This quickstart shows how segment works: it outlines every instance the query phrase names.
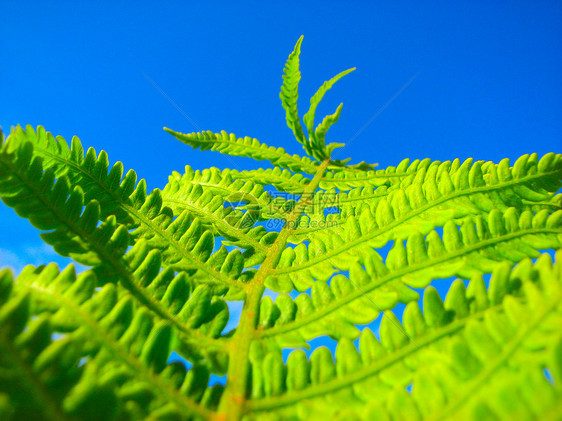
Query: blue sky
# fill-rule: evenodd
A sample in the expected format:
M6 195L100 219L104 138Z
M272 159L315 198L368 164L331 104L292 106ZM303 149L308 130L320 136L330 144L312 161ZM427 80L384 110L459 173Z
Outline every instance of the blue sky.
M316 115L332 113L340 102L344 102L341 119L328 133L328 141L349 142L338 158L352 157L354 161L378 162L381 167L396 164L405 158L463 159L470 158L498 161L506 156L512 159L526 153L560 152L562 133L562 3L555 1L433 1L293 2L135 2L31 2L6 0L1 5L0 45L3 57L0 73L0 124L6 132L14 124L44 125L48 131L68 139L77 134L85 145L107 150L111 163L119 160L147 180L149 188L163 187L173 169L182 172L186 163L197 169L212 167L256 168L265 164L241 158L232 160L216 153L194 151L161 130L163 125L179 131L224 130L285 148L292 153L304 153L285 123L279 97L283 66L297 39L304 33L301 58L300 115L308 109L308 100L324 80L349 67L358 69L342 80L327 94ZM0 206L0 264L20 268L25 262L62 261L41 243L37 231L6 206Z

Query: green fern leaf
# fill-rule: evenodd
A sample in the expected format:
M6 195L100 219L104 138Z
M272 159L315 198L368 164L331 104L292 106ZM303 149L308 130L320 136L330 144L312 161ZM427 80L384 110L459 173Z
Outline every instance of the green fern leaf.
M553 266L548 255L543 255L535 265L525 259L512 271L509 265L499 264L494 271L487 294L481 277L474 277L467 290L461 280L453 283L444 303L434 288L426 289L423 314L415 301L406 307L401 324L391 312L386 313L381 324L380 343L369 329L362 330L358 351L348 339L340 340L335 355L335 363L327 348L317 348L308 360L302 351L292 351L285 366L272 364L277 351L254 351L255 380L252 393L251 412L274 412L282 418L305 419L301 414L318 414L330 418L344 415L350 418L366 416L389 417L394 414L413 419L444 419L453 413L466 419L477 419L484 412L507 419L526 414L532 418L555 411L561 393L542 376L544 366L555 370L559 343L561 318L560 295L562 291L559 260ZM505 392L519 396L517 403L500 398ZM327 403L334 399L345 399L347 409ZM471 291L484 289L483 296L475 297ZM474 306L475 300L486 301L486 306ZM536 348L538 338L546 345ZM405 393L406 385L412 388L412 394ZM497 287L505 291L497 296Z
M6 140L0 132L0 199L40 231L41 238L57 252L87 267L79 275L72 264L61 271L55 263L26 267L15 279L10 270L0 268L0 419L182 420L427 419L557 419L562 399L562 306L562 154L525 154L514 162L411 160L381 169L365 162L354 165L330 157L337 144L325 144L326 131L340 118L341 106L313 130L316 108L326 92L352 68L325 82L316 93L303 120L310 138L305 138L297 109L301 36L285 67L281 97L288 124L309 156L303 157L222 131L184 134L165 129L192 148L268 161L274 168L243 171L212 168L197 172L187 165L183 174L173 171L165 188L147 192L146 182L119 162L111 164L105 151L85 150L77 136L70 143L39 128L15 126ZM325 335L338 345L316 347L314 340ZM237 304L243 307L236 324ZM546 252L556 251L555 262Z
M352 68L340 73L324 83L323 84L310 100L311 105L308 112L304 115L303 120L308 131L309 137L314 148L321 151L325 150L325 141L323 136L316 137L322 134L321 132L316 133L314 130L314 124L316 109L326 92L341 78L355 70L355 68ZM339 112L337 112L338 118L341 111L341 104L338 108ZM322 130L324 136L328 128ZM324 159L327 157L320 157L320 160ZM333 122L337 122L337 117ZM331 150L327 151L331 153Z
M227 155L249 157L258 160L268 160L274 165L289 169L293 171L313 174L316 172L317 166L310 158L287 154L283 148L270 147L250 137L238 138L233 134L229 134L223 130L221 133L206 132L186 134L179 133L165 127L164 130L171 134L179 140L184 143L191 146L195 149L218 151Z
M298 113L297 103L298 97L298 86L301 77L299 67L299 60L300 52L303 36L301 36L297 42L285 65L283 79L283 83L281 88L280 97L283 107L286 112L286 118L287 124L294 134L297 141L301 143L309 156L313 156L313 150L309 142L306 138L303 131Z
M90 231L97 221L107 219L106 224L98 230L97 245L101 249L115 230L120 249L126 248L129 244L139 238L149 239L151 246L162 251L163 263L182 270L199 271L201 276L210 276L217 281L217 289L222 290L235 285L237 281L219 272L229 255L223 248L210 259L213 247L210 234L197 222L192 227L193 217L188 212L172 224L172 214L169 208L162 207L161 192L157 189L148 196L144 179L135 186L136 174L132 170L119 182L123 167L118 163L108 172L108 157L103 151L98 158L91 147L84 158L81 154L82 148L78 139L74 137L75 152L70 153L74 157L71 161L63 157L49 161L59 163L50 167L41 175L42 164L45 156L52 155L41 139L52 139L50 145L65 144L64 139L55 141L51 134L44 135L41 127L36 133L28 127L29 136L20 128L9 136L2 148L4 152L0 156L4 161L6 187L0 196L5 203L12 205L21 216L30 218L31 223L41 229L52 229L60 224L61 214L64 221L75 228L69 229L64 224L54 233L43 234L44 239L63 255L81 256L76 260L85 265L96 265L99 261L94 253L84 243L90 241L80 238L82 231ZM61 165L69 167L64 176L58 178L48 198L42 198L42 191L48 189ZM65 209L52 209L41 207L44 200L51 201L54 207L62 205ZM74 221L79 215L84 227L76 227ZM21 200L29 196L37 196L35 201ZM65 238L69 235L74 235L74 240L70 244ZM134 229L131 239L125 231ZM35 185L37 179L42 177L41 186ZM80 217L80 209L84 203L86 208ZM17 194L13 182L20 186ZM70 183L73 183L74 190L69 193ZM235 278L241 276L239 272L231 275ZM70 193L69 200L63 198ZM41 210L34 214L34 209ZM0 190L2 181L0 173Z
M68 337L64 337L56 340L51 339L53 330L48 317L42 316L30 321L31 302L29 294L13 291L4 294L3 299L0 303L0 321L2 328L0 335L0 394L11 396L1 410L6 419L55 419L59 420L89 418L91 408L95 406L99 419L116 419L121 409L115 385L104 381L98 377L101 370L94 364L89 364L86 370L79 363L83 347L80 342ZM14 288L10 273L4 270L0 275L0 281L5 292Z

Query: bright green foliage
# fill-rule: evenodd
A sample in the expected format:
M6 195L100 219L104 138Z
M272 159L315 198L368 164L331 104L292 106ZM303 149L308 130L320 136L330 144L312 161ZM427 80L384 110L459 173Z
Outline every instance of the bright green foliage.
M16 127L0 145L0 199L42 232L41 238L58 252L89 268L77 276L73 264L61 270L54 264L25 268L17 277L7 268L0 271L0 420L97 420L274 420L559 419L562 409L562 265L561 154L525 155L514 162L404 160L395 167L376 169L371 164L349 165L329 158L339 143L325 144L328 129L340 116L341 106L314 129L316 106L334 83L354 69L339 74L319 87L301 124L297 108L301 38L286 63L280 95L288 125L309 156L292 155L251 138L212 132L184 134L165 129L181 141L195 148L268 161L272 168L246 171L213 168L198 172L187 166L184 174L173 172L163 190L146 191L146 183L118 162L111 166L106 153L84 148L75 136L70 144L40 128ZM307 355L308 341L324 334L338 341L334 354L324 346ZM225 333L231 301L245 302L237 329ZM434 287L454 277L444 301ZM227 375L226 385L209 386L210 374ZM381 316L380 339L366 326ZM191 363L167 362L173 350ZM401 302L406 307L400 318L393 312ZM543 251L556 250L555 260ZM324 214L335 207L339 213Z

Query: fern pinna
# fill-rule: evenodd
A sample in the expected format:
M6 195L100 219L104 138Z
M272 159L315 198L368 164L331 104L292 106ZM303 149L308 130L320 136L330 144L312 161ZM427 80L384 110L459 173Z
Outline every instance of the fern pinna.
M378 170L371 164L350 165L330 157L340 143L326 143L327 130L340 118L341 106L314 128L316 107L334 83L354 69L340 73L320 87L301 123L297 107L301 37L287 60L280 94L287 122L308 156L292 155L251 138L212 132L184 134L165 129L179 140L195 148L268 161L272 168L246 171L212 169L172 174L164 189L147 192L145 183L131 170L124 174L122 163L110 164L106 153L84 148L75 136L70 144L40 128L16 127L0 146L0 198L42 232L41 236L56 252L90 268L77 274L73 264L61 270L56 264L26 267L17 277L7 268L0 271L0 418L16 420L185 420L288 420L309 419L378 420L455 419L558 419L562 413L562 252L544 253L562 248L561 154L525 155L514 162L404 160L396 166ZM230 301L244 302L238 328L225 333ZM337 341L335 351L323 346L308 352L310 340L326 335ZM454 277L444 301L430 282ZM378 336L367 328L383 312ZM226 375L226 383L208 384L212 375ZM400 320L392 310L400 303L406 305ZM169 361L173 350L184 360Z

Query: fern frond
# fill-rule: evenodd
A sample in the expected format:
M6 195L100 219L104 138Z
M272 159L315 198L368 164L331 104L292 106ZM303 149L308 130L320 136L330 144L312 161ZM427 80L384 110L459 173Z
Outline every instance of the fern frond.
M487 213L495 209L504 211L510 207L537 212L545 209L552 211L559 209L562 196L555 194L561 185L562 155L547 154L538 163L537 154L522 156L513 168L509 168L509 160L504 160L499 164L475 162L470 158L454 169L447 162L439 165L431 165L402 180L401 185L383 186L376 189L354 189L345 193L335 194L331 191L318 192L312 204L305 209L307 217L300 222L301 230L292 237L291 241L300 242L303 236L312 241L317 238L321 241L326 237L335 234L340 235L347 230L357 231L356 225L378 227L377 235L390 240L406 236L414 229L424 233L436 227L443 226L448 220ZM339 215L324 217L324 204L340 209Z
M543 208L558 208L558 198L553 198L553 194L559 187L560 160L556 155L549 165L542 165L539 173L536 155L522 157L520 162L527 158L527 168L516 176L508 179L491 178L498 170L498 164L478 162L474 163L471 159L453 166L449 162L441 163L425 160L418 165L410 166L416 172L403 177L399 184L383 185L377 188L355 188L345 193L334 193L334 190L316 192L314 198L304 211L306 215L301 221L299 229L294 234L292 241L299 242L298 238L314 236L314 232L327 229L338 230L350 216L359 215L367 208L375 215L378 204L383 198L390 204L393 214L409 220L408 225L419 224L430 212L436 225L443 224L452 217L457 218L497 208L504 210L510 206L537 211ZM264 194L256 184L243 184L231 180L231 171L221 173L216 169L203 176L186 169L186 175L181 179L182 186L178 185L177 174L168 187L177 191L171 199L175 204L166 202L175 212L188 208L194 210L201 219L204 215L189 204L211 205L211 211L219 214L213 219L226 237L233 237L227 232L233 229L225 221L219 195L231 194L235 191L246 192L256 199L258 208L270 211L269 216L261 215L266 219L283 217L283 213L271 214L272 209L291 209L281 199L272 205L271 198ZM244 248L258 246L255 242L241 240L233 243ZM406 209L411 208L414 213L419 205L427 209L413 219ZM338 207L339 215L324 216L324 208ZM238 223L243 216L250 216L241 212L237 214L232 213L228 216ZM256 170L248 173L258 179L260 171ZM426 200L412 200L416 196L424 195ZM531 188L534 193L532 197L527 194ZM442 217L436 219L436 213L441 212ZM194 183L200 183L202 187L195 187ZM189 185L185 194L184 184ZM422 184L414 189L413 184ZM545 156L542 160L548 160L550 156ZM515 167L508 170L513 174ZM225 187L231 181L230 189Z
M229 292L229 298L240 297L240 289L243 285L244 279L242 272L244 265L240 250L233 250L229 253L223 245L215 252L215 238L211 230L206 229L200 220L186 210L175 217L169 208L162 208L162 199L159 191L155 191L147 198L147 207L152 206L154 211L151 215L156 215L150 227L140 226L131 235L142 238L147 244L147 248L161 251L164 266L169 267L177 271L186 271L194 278L213 287L213 293L219 295ZM154 196L154 200L150 201L151 196Z
M399 302L406 303L417 300L417 294L408 288L424 288L433 280L455 276L468 279L481 273L491 273L498 262L506 261L517 262L527 257L536 257L539 253L535 250L558 249L562 243L561 211L547 218L544 213L534 217L529 213L522 214L519 220L513 211L508 211L502 219L497 212L492 214L487 222L482 219L467 218L459 231L452 222L445 226L442 240L434 230L424 238L421 234L411 234L405 247L402 241L395 242L387 257L385 264L376 252L365 249L353 256L337 260L329 259L323 260L323 267L307 265L306 259L296 268L289 266L284 268L283 258L266 284L270 289L288 291L292 282L296 289L303 291L311 286L311 294L300 294L294 301L286 294L279 295L275 303L264 297L260 313L261 338L274 341L277 346L304 346L305 341L318 336L327 335L336 338L356 339L359 333L356 325L367 324L374 320L381 311L392 309ZM335 265L349 272L349 276L336 275L327 283L330 273L336 272ZM286 253L299 259L301 256L296 248L294 253Z
M273 185L279 192L294 193L301 194L307 186L312 180L300 173L294 174L289 171L280 167L276 167L272 169L244 170L245 171L229 170L234 179L245 180L251 180L264 186Z
M173 173L169 178L169 182L162 192L163 204L171 208L175 215L187 210L198 217L201 222L209 226L218 236L222 236L228 240L227 244L234 245L264 256L277 234L268 232L263 226L253 226L257 220L263 220L262 212L266 212L269 217L280 217L287 212L285 202L274 201L273 197L264 190L263 186L249 181L233 180L229 172L221 172L216 168L203 171L194 171L187 166L185 174ZM247 212L225 206L225 202L237 202L246 200L249 205L240 207Z
M340 116L343 105L341 102L333 114L327 115L323 120L317 127L315 131L315 135L317 143L322 146L325 151L326 149L326 156L329 157L335 148L342 147L345 145L342 143L331 143L326 146L325 143L325 138L326 134L330 127L338 121ZM348 160L343 162L347 162Z
M91 419L91 409L95 406L98 417L93 419L114 419L122 410L116 391L115 385L98 377L102 368L91 363L85 371L79 364L82 352L82 343L67 336L53 341L52 336L54 332L47 317L40 316L34 320L30 320L30 312L31 302L28 294L13 291L13 281L9 270L2 270L0 274L0 287L2 294L0 301L0 322L2 326L0 333L0 395L9 397L0 411L4 419L41 419L52 420Z
M241 171L230 169L219 170L215 168L206 169L202 171L196 170L195 172L189 165L185 167L185 173L182 175L174 171L169 178L169 184L174 184L181 183L183 188L189 189L188 185L199 186L214 193L226 197L234 192L237 193L232 185L241 181L249 182L263 186L265 188L269 186L276 187L277 193L284 194L291 193L298 194L302 194L306 187L311 181L311 179L299 173L293 174L288 170L277 167L270 169L245 170ZM258 200L265 205L267 201L261 201L261 192Z
M301 124L297 106L298 94L298 86L301 77L299 67L299 57L303 36L301 35L296 44L293 51L289 56L284 68L283 83L281 88L280 97L282 105L286 112L286 118L287 124L294 134L297 141L301 143L309 156L314 156L310 143L305 136Z
M41 238L57 252L91 268L77 276L72 265L61 271L55 264L25 268L14 281L11 272L0 270L0 419L222 420L302 419L556 419L562 400L562 263L562 154L525 154L514 162L408 160L378 171L373 164L348 165L346 160L333 160L330 152L341 144L325 144L326 131L340 118L341 106L313 130L316 107L329 88L353 68L324 83L312 98L304 122L310 138L304 135L297 109L301 36L287 62L280 95L290 128L309 156L303 157L225 132L169 133L194 148L269 161L275 168L244 171L211 169L198 172L187 166L184 174L173 172L165 189L147 192L146 183L118 162L112 166L105 151L85 150L77 136L69 143L41 128L14 128L6 141L0 132L0 199L41 231ZM334 354L324 346L313 351L309 359L302 348L287 354L291 347L309 348L309 341L325 335L338 342ZM430 283L455 276L444 303ZM232 301L244 301L237 327L230 330ZM372 323L383 312L379 341L364 325ZM226 375L226 384L210 386L210 375ZM557 263L540 252L557 248ZM401 322L394 311L401 302L406 305ZM168 363L174 351L186 362ZM418 292L424 288L422 314ZM275 301L265 294L268 289L276 293ZM491 275L488 290L484 277Z
M146 283L146 291L155 303L161 304L169 313L174 320L166 322L180 328L188 347L192 347L197 351L189 357L201 359L224 351L222 343L211 339L219 338L228 320L228 308L223 300L212 296L208 286L195 284L182 272L176 275L171 269L164 269L152 278L147 274L138 274L141 282ZM24 286L37 295L37 300L45 301L40 307L41 311L49 311L56 313L51 320L58 330L63 331L73 330L83 325L75 320L78 313L83 312L82 318L88 316L87 312L99 313L99 317L104 316L117 306L125 307L131 309L135 295L125 294L112 283L105 284L102 289L103 293L93 296L95 288L99 288L100 282L95 270L87 271L77 277L72 265L60 273L55 263L44 267L35 268L28 265L17 279L18 286ZM151 309L140 305L141 312L154 315L147 310ZM83 310L72 307L73 303L82 306ZM120 301L125 298L126 304Z
M556 264L552 265L549 255L543 255L534 266L527 260L523 261L511 272L510 265L502 263L495 267L488 293L481 277L476 276L466 290L462 281L454 282L443 304L435 289L425 290L423 315L417 303L409 303L403 315L403 326L391 312L385 313L381 326L381 343L376 339L368 328L363 331L359 344L360 354L350 340L341 340L338 345L335 364L327 348L316 349L308 361L303 351L292 351L285 367L279 354L255 347L252 353L254 380L249 413L278 410L278 416L305 419L308 412L328 418L336 417L370 419L375 416L415 419L445 419L454 408L455 415L467 419L479 419L485 413L501 418L518 417L526 413L533 418L554 411L561 396L559 388L548 383L542 372L545 367L551 369L557 385L561 379L559 345L562 338L559 327L562 322L562 290L560 256L558 251ZM345 399L346 407L326 405L326 400L331 401ZM506 393L517 396L517 402L500 398ZM411 395L404 390L409 384L412 389ZM505 378L513 381L505 384Z
M30 308L33 312L39 314L39 320L47 321L53 332L64 332L64 341L79 345L75 359L87 360L82 380L68 399L87 398L91 401L98 399L91 387L96 383L110 387L116 401L110 408L114 411L131 412L136 417L143 412L145 417L152 413L167 412L177 417L189 414L205 420L214 406L200 404L201 394L193 387L197 381L193 375L189 375L183 365L178 363L166 364L174 342L174 331L169 323L155 322L149 312L143 310L135 311L130 295L119 296L114 284L108 284L98 291L94 289L97 284L96 276L91 272L87 272L76 278L72 265L59 274L57 266L53 264L43 268L27 267L15 281L15 290L20 291L36 300ZM208 316L213 311L201 299L201 294L194 292L190 299L198 300L196 305L186 303L186 307L192 307L192 316L182 321L189 324L205 322L205 310ZM86 412L78 420L96 413L95 404L90 402ZM65 410L76 407L78 402L65 402ZM205 372L204 366L194 370L200 374ZM102 411L96 419L108 419ZM38 338L44 340L47 333L43 332ZM39 414L33 419L42 419Z
M491 162L475 161L470 158L461 163L458 159L443 162L426 159L412 161L405 159L396 167L391 166L382 170L358 171L328 171L320 183L320 187L324 189L336 188L342 191L347 191L357 187L364 187L368 186L377 187L385 185L391 187L397 184L403 187L418 182L422 182L432 178L439 180L447 176L455 187L461 185L494 185L510 182L514 183L513 191L524 200L537 201L543 200L545 193L556 191L559 187L562 170L562 154L546 153L539 162L538 155L534 153L521 156L511 168L509 159L504 159L498 165ZM518 179L524 185L515 187Z
M387 259L386 269L403 267L412 268L406 262L406 253L402 240L407 237L416 246L407 257L415 259L409 263L424 262L429 258L444 258L448 255L463 256L491 248L490 252L485 253L485 259L479 259L474 256L470 256L470 265L486 271L486 259L508 259L515 262L524 257L533 257L539 250L560 248L562 228L562 210L551 214L545 209L534 216L529 210L519 214L514 208L510 208L503 214L495 209L485 218L480 216L463 218L460 231L454 222L450 221L443 226L443 238L435 231L431 231L425 235L419 232L408 235L405 233L394 239L394 246ZM380 248L387 244L387 239L377 242L378 234L382 234L372 220L365 219L355 220L341 236L333 236L310 243L308 248L303 244L284 250L279 262L267 282L268 287L279 292L287 292L295 288L300 291L304 291L316 281L327 281L332 275L340 270L347 271L357 262L374 264L381 259L373 249ZM498 245L505 242L513 246L518 243L515 249ZM428 262L428 268L438 271L441 266L436 267ZM440 274L434 271L434 276Z
M59 228L55 233L41 234L54 247L55 237L60 238L55 249L60 254L73 257L82 264L94 266L101 261L84 243L90 241L80 237L91 234L96 222L108 214L104 231L100 230L97 246L101 251L105 246L104 242L118 231L119 247L123 248L139 238L149 239L151 246L162 251L164 265L191 272L199 271L201 275L220 285L219 292L237 285L243 266L231 262L241 261L236 250L228 254L224 248L213 254L214 236L187 212L174 221L170 208L162 208L161 192L157 189L147 196L145 181L141 180L135 188L136 174L131 170L119 184L122 167L117 163L108 174L107 154L103 153L97 158L94 150L90 148L86 156L82 156L82 147L77 137L73 139L74 149L59 158L50 150L59 144L64 151L64 138L57 141L40 127L36 134L29 125L26 132L18 128L8 138L0 151L0 198L38 228L45 230ZM68 167L65 175L61 175L53 186L49 188L62 165ZM44 156L50 157L48 162L58 162L42 172ZM65 159L68 154L74 157L72 162ZM126 231L136 228L130 237ZM228 275L220 271L228 266ZM40 139L48 139L49 147ZM71 242L66 238L68 234L74 238ZM104 252L108 257L113 252L109 250ZM113 255L121 255L122 251L116 251ZM116 223L118 217L124 225ZM79 216L80 220L78 226L75 221ZM238 272L232 272L232 268L238 268ZM84 212L80 215L83 204ZM69 179L75 184L71 186Z
M185 134L177 132L167 128L163 129L171 134L179 140L195 149L216 151L233 156L238 156L249 157L258 160L268 160L272 165L298 172L304 172L308 174L315 174L319 165L307 157L302 157L296 154L290 155L281 147L277 148L268 146L267 145L249 137L238 138L233 134L229 134L225 131L218 133L214 133L210 131L204 132Z
M187 343L208 342L187 327L177 318L168 302L160 302L146 289L152 282L163 282L171 272L161 271L162 253L149 244L150 240L139 240L131 250L127 251L131 237L126 228L116 223L113 215L97 227L99 207L96 201L88 202L82 212L83 200L79 186L69 193L65 176L60 177L52 186L52 168L42 173L40 159L36 158L28 165L31 155L31 144L25 143L22 149L18 149L14 154L0 154L0 168L7 168L7 172L0 171L0 196L5 203L11 204L20 215L27 218L40 229L53 231L41 234L43 239L62 255L70 255L78 262L95 267L100 284L117 281L140 303L160 318L175 325ZM185 212L167 227L168 232L179 232L182 246L185 252L205 259L205 269L214 271L233 286L232 273L240 273L242 269L240 253L236 251L229 253L223 248L211 256L213 245L209 243L209 234L200 238L200 225L191 224ZM229 287L212 290L213 282L208 282L207 288L212 294L224 293ZM172 256L173 263L181 263L182 257ZM176 292L181 294L181 287Z
M114 377L116 373L109 374L117 368L122 388L119 395L123 396L124 389L160 402L160 406L164 406L171 400L177 408L189 412L204 414L204 408L198 408L194 394L186 394L194 380L191 376L184 378L186 372L182 365L174 364L168 365L167 360L174 345L176 332L168 322L158 322L149 312L142 308L136 309L130 295L121 295L112 283L95 292L93 288L97 285L96 276L92 271L83 273L77 279L72 266L59 273L55 264L43 268L27 267L16 281L16 287L28 290L35 298L41 311L49 307L54 312L50 320L55 328L82 342L88 357L98 365L104 367L108 376ZM196 287L188 282L184 274L175 276L168 270L150 285L149 290L175 313L178 320L187 326L213 337L220 335L228 318L228 311L224 302L212 299L202 286ZM217 356L210 348L203 348L202 357L209 361L216 361ZM197 363L197 358L191 353L191 361ZM208 370L201 365L195 371ZM188 383L179 388L184 381Z
M355 70L355 68L351 68L340 73L329 80L324 82L323 84L313 96L310 101L310 107L308 112L303 116L303 121L307 129L310 141L314 148L321 151L324 151L326 147L325 142L325 135L328 128L323 121L323 129L318 129L315 133L314 124L316 109L326 92L341 78ZM323 159L329 158L330 153L327 156L319 157ZM332 124L336 122L337 118L332 122ZM337 108L341 111L341 106ZM337 112L337 113L339 117L339 112ZM326 121L327 116L324 120Z
M329 189L336 188L343 192L351 189L355 187L378 187L384 185L390 186L401 183L403 179L413 176L419 171L425 170L432 165L439 165L440 161L432 161L428 158L421 160L417 159L413 161L409 159L405 159L396 167L390 166L385 169L376 170L372 169L366 170L350 170L349 167L336 167L330 166L320 183L320 188L325 189ZM458 160L454 160L452 166L454 167Z
M131 169L123 176L124 169L122 163L118 162L110 167L107 154L103 150L97 155L95 150L90 147L84 155L84 149L78 137L74 136L70 147L63 137L59 136L55 137L41 126L36 129L29 125L24 129L19 125L12 129L5 143L4 151L11 153L26 147L26 143L32 145L34 156L40 157L43 170L51 169L54 173L54 178L58 179L64 175L72 186L80 186L84 194L84 202L95 200L100 204L100 219L104 219L111 215L115 215L117 222L132 228L142 222L142 217L133 214L144 204L133 201L135 190L140 186L145 186L145 181L141 180L137 183L137 174Z

